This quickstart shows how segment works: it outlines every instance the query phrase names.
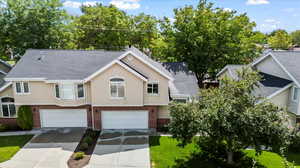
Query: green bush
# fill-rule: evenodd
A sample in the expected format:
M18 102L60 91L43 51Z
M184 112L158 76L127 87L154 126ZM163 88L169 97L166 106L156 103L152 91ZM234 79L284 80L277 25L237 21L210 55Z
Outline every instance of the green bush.
M294 132L291 143L289 146L289 151L294 152L300 152L300 131L299 131L295 133Z
M83 158L85 154L83 153L85 152L76 152L74 155L74 159L77 160L79 160Z
M93 143L93 138L89 136L87 136L83 139L83 143L84 142L90 145Z
M6 131L8 128L8 126L3 124L0 124L0 132Z
M17 123L21 129L22 128L24 130L31 130L33 127L33 115L31 109L31 107L29 106L20 106L18 112Z
M83 142L79 147L80 150L83 151L87 150L89 145L87 144L89 143Z

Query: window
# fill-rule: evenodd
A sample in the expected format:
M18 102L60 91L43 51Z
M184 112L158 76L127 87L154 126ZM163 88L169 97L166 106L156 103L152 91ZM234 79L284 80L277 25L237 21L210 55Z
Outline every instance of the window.
M147 93L150 94L158 94L158 83L148 83L147 88Z
M14 103L14 99L9 97L5 97L1 99L1 105L2 117L13 118L17 117L16 116L16 109Z
M15 84L16 90L15 88L16 92L16 93L20 94L25 93L29 93L29 86L28 82L16 82L16 86Z
M299 88L293 87L292 101L293 100L294 101L298 100L299 96Z
M124 80L120 78L114 78L110 80L110 87L111 97L114 98L123 98L125 94L124 84Z
M77 94L78 98L84 98L84 85L82 84L78 84L77 87Z
M59 85L57 84L55 84L55 94L57 98L60 98L59 87Z
M69 83L64 83L60 84L56 84L55 87L55 94L57 98L59 98L69 100L73 100L75 98L74 85L75 84Z

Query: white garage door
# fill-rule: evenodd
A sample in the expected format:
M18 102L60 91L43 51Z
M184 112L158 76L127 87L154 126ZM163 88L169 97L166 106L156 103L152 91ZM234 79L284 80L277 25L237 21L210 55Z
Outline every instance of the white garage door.
M148 127L148 111L102 111L101 115L102 121L102 128L105 129L147 129Z
M44 127L87 127L87 114L86 109L42 109L40 110L41 122L41 126Z

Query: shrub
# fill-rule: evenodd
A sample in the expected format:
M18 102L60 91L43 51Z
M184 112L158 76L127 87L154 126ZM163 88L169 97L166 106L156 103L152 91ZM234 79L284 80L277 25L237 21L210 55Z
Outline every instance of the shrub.
M84 142L80 145L79 149L82 151L84 151L88 149L88 143Z
M87 136L83 139L83 143L84 142L90 145L93 143L93 138L89 137L91 136Z
M0 132L6 131L8 128L8 126L3 124L0 124Z
M79 160L83 158L85 154L83 153L85 152L76 152L74 155L74 159L77 160Z
M291 144L289 146L289 151L294 152L300 152L300 131L297 132L293 134Z
M18 111L17 123L21 129L22 128L24 130L31 130L33 127L33 116L30 106L21 106Z

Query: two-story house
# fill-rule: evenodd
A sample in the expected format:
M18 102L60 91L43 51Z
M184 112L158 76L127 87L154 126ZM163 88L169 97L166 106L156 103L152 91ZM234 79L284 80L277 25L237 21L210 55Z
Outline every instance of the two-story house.
M258 71L262 77L262 79L259 83L259 88L255 89L254 92L255 95L263 97L267 100L284 109L288 111L290 115L290 120L291 124L300 123L300 70L299 66L300 62L300 52L296 51L270 51L257 59L248 65L227 65L216 75L220 78L227 76L237 80L237 71L243 69L241 68L245 66L249 66Z
M34 124L34 128L53 127L91 127L95 129L126 129L137 128L141 129L156 128L168 122L170 118L168 107L170 100L187 101L198 93L198 89L196 79L193 73L189 72L184 64L180 63L175 67L181 66L180 70L176 70L172 63L168 63L162 64L153 60L137 49L132 47L123 51L85 50L28 50L11 71L7 75L5 78L7 85L1 88L0 97L10 98L7 100L2 99L0 122L6 122L15 123L18 106L25 105L31 106L33 114ZM192 83L191 87L186 85Z

